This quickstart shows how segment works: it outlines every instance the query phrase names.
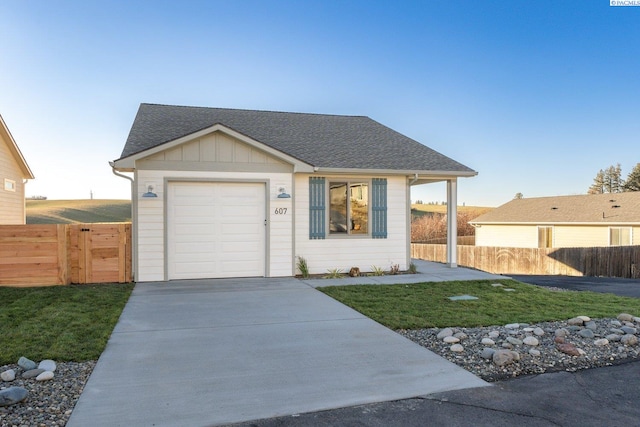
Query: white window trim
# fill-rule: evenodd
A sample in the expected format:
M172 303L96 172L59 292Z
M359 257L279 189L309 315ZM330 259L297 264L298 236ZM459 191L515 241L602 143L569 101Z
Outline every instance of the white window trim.
M17 181L6 178L4 180L4 190L12 192L16 192L17 188L16 186L16 182Z

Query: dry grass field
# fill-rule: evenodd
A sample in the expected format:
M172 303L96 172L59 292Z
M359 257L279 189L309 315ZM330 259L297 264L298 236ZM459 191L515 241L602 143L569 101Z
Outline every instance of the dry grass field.
M82 223L113 222L131 222L131 202L128 200L26 200L27 216L27 224L59 224Z

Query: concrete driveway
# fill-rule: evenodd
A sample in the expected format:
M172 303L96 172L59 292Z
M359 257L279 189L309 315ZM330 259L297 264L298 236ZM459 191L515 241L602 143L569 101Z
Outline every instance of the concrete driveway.
M108 343L73 412L67 426L196 426L215 425L408 398L440 392L489 385L477 377L345 306L298 280L291 279L244 279L179 281L137 284Z

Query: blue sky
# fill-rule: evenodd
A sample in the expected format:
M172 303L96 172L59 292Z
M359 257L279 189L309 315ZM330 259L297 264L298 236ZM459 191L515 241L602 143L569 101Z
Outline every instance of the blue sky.
M63 1L3 0L0 4L0 112L37 178L27 184L27 195L44 195L51 199L90 198L129 198L128 182L112 175L107 162L118 158L140 102L368 116L480 172L478 177L459 180L459 204L498 206L520 192L529 197L585 193L598 170L620 162L625 178L640 158L640 7L611 7L608 0L518 1L265 1ZM444 184L414 187L412 199L445 201Z

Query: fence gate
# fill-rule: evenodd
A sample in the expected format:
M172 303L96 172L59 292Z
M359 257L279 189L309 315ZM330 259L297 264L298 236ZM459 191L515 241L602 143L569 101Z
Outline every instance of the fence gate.
M130 224L70 224L70 245L71 282L82 284L90 283L125 282L130 281L131 271L131 243L128 238L130 234Z

